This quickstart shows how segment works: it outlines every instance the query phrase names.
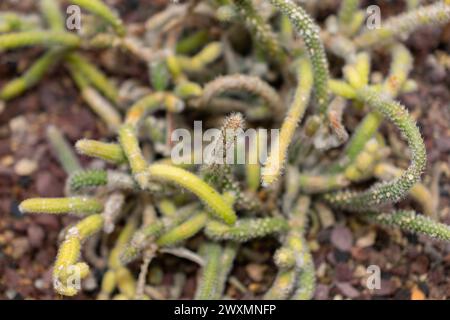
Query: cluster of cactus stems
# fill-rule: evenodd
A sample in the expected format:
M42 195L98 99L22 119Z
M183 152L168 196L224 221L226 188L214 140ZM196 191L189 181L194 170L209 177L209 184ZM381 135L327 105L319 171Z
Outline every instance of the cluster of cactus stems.
M245 243L256 238L275 237L282 244L273 256L278 272L264 299L312 299L316 283L314 263L308 244L308 217L312 208L341 209L357 212L367 220L450 241L450 227L432 219L436 210L426 186L419 181L426 165L426 151L418 127L406 108L395 100L398 95L415 89L415 81L408 79L414 61L407 48L397 41L423 26L441 25L450 21L450 4L444 0L421 8L409 1L409 11L385 21L379 29L367 30L363 27L364 15L358 0L343 0L335 21L337 27L321 30L304 8L290 0L268 0L274 10L262 13L259 2L248 0L194 1L193 5L173 4L146 21L147 41L133 34L115 11L98 0L71 0L66 2L80 6L87 14L100 18L87 21L81 33L66 32L58 0L41 0L42 22L32 22L14 13L0 15L0 51L4 52L26 46L42 46L48 50L20 76L0 88L0 99L6 103L37 84L52 67L62 62L78 88L83 99L105 124L110 133L107 141L81 139L75 143L75 152L115 165L117 169L83 169L72 148L57 127L48 127L47 136L55 155L69 176L64 198L36 198L23 201L19 206L22 213L76 214L82 220L64 230L53 272L55 291L64 296L74 296L80 291L69 283L75 269L82 279L89 275L89 265L82 260L82 246L91 236L102 232L114 239L98 299L117 299L152 298L145 284L147 271L153 257L159 253L171 253L201 264L200 275L195 295L196 299L220 299L224 297L236 256ZM219 151L210 162L203 165L171 163L168 137L177 124L187 126L180 115L203 114L215 127L226 113L231 113L222 124L222 134L216 145ZM84 56L86 50L118 50L147 62L151 86L136 94L127 93ZM234 154L237 148L247 148L251 157L258 153L259 145L235 146L237 130L256 125L259 121L270 121L280 128L280 143L270 151L266 162L246 165L218 164L214 160ZM411 156L409 168L397 168L389 163L389 147L378 130L384 120L390 121L406 140ZM200 25L187 34L169 32L167 26L183 25L181 18L194 13L220 23L226 31L217 39ZM386 79L371 83L372 47L386 48L391 54L391 67ZM400 200L409 195L423 206L426 216L410 211L380 213L377 208ZM349 137L341 115L348 101L360 112L367 113ZM344 59L343 78L338 80L329 72L327 51ZM249 59L239 52L245 27L255 44ZM382 180L365 191L351 191L352 183L374 179ZM128 264L141 257L143 261L139 280ZM184 246L194 237L203 239L197 253ZM330 159L326 150L341 147L341 156ZM280 87L274 87L276 77L283 79ZM307 106L316 106L308 113ZM192 150L191 160L198 150Z

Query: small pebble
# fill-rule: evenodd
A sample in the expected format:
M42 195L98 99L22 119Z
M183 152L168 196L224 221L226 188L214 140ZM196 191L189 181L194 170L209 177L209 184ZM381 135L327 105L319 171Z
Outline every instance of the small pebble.
M314 299L315 298L317 300L325 300L329 299L329 294L330 290L329 286L322 284L318 284L316 288L315 295Z
M20 160L19 160L14 167L14 170L17 175L22 176L26 176L30 175L34 172L35 172L38 167L36 161L29 159L25 158Z
M92 274L86 278L83 282L83 289L87 291L92 291L96 289L97 289L98 285L96 280L95 277L92 276Z
M37 225L30 225L27 229L27 235L30 243L32 247L37 248L41 247L43 243L44 237L45 239L45 234L44 229Z
M21 238L16 238L12 240L11 245L13 249L12 253L12 257L15 259L19 259L21 257L27 252L29 248L29 244L28 239L24 237L19 237Z
M362 237L357 239L356 245L357 247L364 248L372 246L375 242L376 238L376 232L372 230L373 231L371 231Z
M266 270L266 266L258 264L251 263L246 266L246 271L250 278L254 281L259 282L263 280L264 271Z
M17 293L15 290L10 289L5 292L5 296L10 300L12 300L16 297Z
M349 298L354 299L358 297L359 296L359 292L350 284L345 282L340 282L336 284L337 288L339 289L342 294Z
M41 279L37 279L36 281L35 279L34 286L38 289L44 289L45 287L45 282Z
M11 166L14 162L14 157L10 155L8 155L1 158L0 162L3 166L7 167Z
M351 232L347 227L343 226L338 226L333 229L333 230L331 234L331 242L333 246L342 251L347 252L351 250L353 242L353 236Z

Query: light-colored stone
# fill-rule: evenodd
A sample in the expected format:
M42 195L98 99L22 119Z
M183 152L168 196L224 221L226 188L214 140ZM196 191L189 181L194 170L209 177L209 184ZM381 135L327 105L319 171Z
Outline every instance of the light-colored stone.
M36 161L29 159L26 158L19 160L14 167L15 173L21 176L27 176L33 173L38 167Z

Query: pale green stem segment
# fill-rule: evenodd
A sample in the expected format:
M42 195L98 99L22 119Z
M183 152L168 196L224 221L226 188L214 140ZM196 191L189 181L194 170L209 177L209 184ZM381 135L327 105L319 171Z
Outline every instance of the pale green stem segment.
M182 56L178 56L174 57L176 61L171 61L178 65L174 69L180 68L180 70L171 70L176 72L173 75L176 80L181 78L179 72L184 71L190 73L195 73L203 71L210 64L216 60L222 55L223 49L221 42L212 42L207 45L198 53L194 57Z
M62 295L67 296L73 296L77 294L78 290L73 286L69 286L63 283L63 281L68 279L61 279L66 278L70 267L74 268L74 266L80 267L77 264L80 255L81 245L81 241L76 237L69 237L61 244L58 253L56 261L54 265L53 276L53 284L55 291Z
M313 194L327 192L335 190L341 189L348 186L349 182L344 175L340 173L332 174L316 175L312 174L302 173L299 178L299 185L301 190L307 194Z
M418 182L411 188L409 193L410 197L420 204L423 209L423 213L427 216L431 217L435 217L437 213L438 205L429 189L422 183ZM396 167L388 163L380 163L374 167L374 176L383 181L387 181L393 178L393 177L400 176L403 170Z
M295 286L297 279L297 272L293 269L280 269L277 274L275 279L272 285L269 290L265 293L264 298L266 300L287 300L292 293L295 288Z
M329 98L328 82L329 78L329 74L328 63L323 45L320 38L319 29L310 16L306 13L304 9L294 3L290 0L270 0L271 3L290 19L293 24L304 41L308 53L310 57L314 73L314 82L315 92L319 106L319 112L324 115L326 114L328 108Z
M313 260L304 235L310 203L310 198L306 196L301 196L298 199L289 217L289 224L290 230L285 239L283 246L276 251L274 258L275 263L279 269L279 271L271 287L264 296L265 299L275 299L280 300L293 299L308 300L312 298L315 288L315 272Z
M201 96L203 91L202 87L198 84L194 82L186 81L180 81L176 87L175 88L174 93L179 97L182 99L190 99L194 98L199 97Z
M168 165L162 164L154 164L148 167L148 172L150 175L151 179L159 180L173 183L182 187L190 191L200 198L201 201L210 209L209 212L216 217L230 225L234 224L236 220L236 214L231 206L225 202L220 194L210 186L195 175L183 169Z
M166 198L162 199L157 203L157 207L163 217L173 218L176 215L177 209L175 202L169 199L169 198Z
M416 30L421 27L447 24L450 20L450 4L443 1L438 1L437 3L420 7L416 9L389 19L382 23L381 27L371 30L366 31L354 39L355 44L360 48L366 48L378 45L382 45L391 42L400 36L404 37L409 35Z
M66 59L70 62L73 67L78 69L89 82L106 97L112 102L117 103L119 99L118 94L118 90L100 70L81 55L74 53L66 55Z
M281 269L291 269L295 266L296 262L295 253L293 249L289 246L288 245L284 245L275 251L273 259L275 263L275 265ZM291 226L291 232L293 228Z
M126 32L125 28L121 20L116 13L115 13L107 6L100 0L70 0L71 3L77 5L86 10L102 18L113 27L116 33L120 36L124 36Z
M414 10L415 9L420 6L421 2L421 0L407 0L406 3L407 3L407 7L408 11Z
M248 188L252 191L255 192L257 191L260 185L261 169L261 167L259 163L252 164L248 163L247 165L246 163L246 179ZM255 157L257 157L257 154L254 154Z
M137 256L140 252L129 245L131 239L138 233L136 232L137 226L137 219L134 217L128 220L125 226L121 231L109 256L108 261L108 265L109 269L116 270L120 269L123 265ZM155 234L156 234L162 230L162 225L159 223L153 223L153 230ZM151 237L149 230L146 230L146 236ZM140 239L145 238L139 236Z
M203 255L206 261L206 265L202 268L200 282L198 283L197 290L195 296L195 300L211 300L215 298L217 290L218 280L218 276L220 272L221 268L221 258L223 250L220 244L214 243L206 243L201 247L201 251L203 251Z
M78 293L78 289L71 282L70 277L76 276L80 276L81 279L85 278L89 273L89 266L83 262L77 262L79 258L81 249L81 243L101 229L103 225L103 218L101 214L97 214L86 217L68 230L64 241L61 245L58 251L58 255L53 270L53 282L54 288L59 294L67 296L73 296Z
M175 215L169 219L168 218L165 222L165 226L166 228L165 233L181 225L186 222L195 215L201 213L199 210L201 206L198 202L194 202L196 203L189 204L183 207L178 209ZM201 219L197 217L199 220Z
M367 191L363 192L352 192L348 191L331 194L327 194L325 198L329 203L335 206L357 211L366 210L368 208L397 201L404 197L412 186L419 181L426 164L426 152L423 140L419 130L406 109L400 104L392 100L381 97L370 88L365 88L358 91L358 98L369 106L375 111L379 112L394 123L400 130L402 134L406 139L410 148L412 154L411 163L407 170L399 177L390 182L375 185Z
M342 80L330 79L328 84L331 92L339 96L349 99L355 99L357 95L356 90L348 83Z
M103 205L97 200L92 198L86 197L71 197L67 198L33 198L25 200L20 204L19 208L22 213L47 213L52 214L75 213L84 214L97 213L102 211Z
M102 279L100 288L100 292L97 297L97 300L109 300L117 285L117 281L116 272L113 270L107 270L104 274Z
M397 96L408 79L410 73L413 68L413 57L409 50L405 46L401 44L395 44L391 50L392 61L391 62L389 74L387 78L383 84L382 91L386 94L393 98L397 97Z
M67 60L68 64L68 68L74 81L79 88L81 92L83 98L89 106L108 126L111 131L116 132L122 122L121 115L112 104L90 85L90 81L85 76L79 69L76 65L75 65L69 60Z
M276 34L272 31L271 27L263 18L258 12L258 11L254 6L251 0L233 0L233 2L239 9L242 17L244 17L246 24L255 38L255 43L261 46L262 49L267 52L269 56L277 62L282 63L286 57L277 38Z
M139 145L139 142L137 137L136 130L132 125L128 124L123 124L119 130L119 140L123 150L127 158L131 168L132 173L135 179L139 185L142 189L146 189L149 184L149 173L147 169L148 165L146 160L143 155Z
M71 146L67 140L66 140L61 131L51 124L47 129L47 137L54 151L57 158L67 174L71 174L82 169L81 165Z
M173 228L162 235L157 239L156 244L160 246L172 246L178 243L190 238L202 230L206 223L208 216L206 212L200 212L187 220L183 223Z
M123 190L134 191L138 190L138 187L131 175L120 171L109 170L107 171L99 169L91 169L89 170L81 170L71 174L69 178L68 185L71 191L75 192L87 190L97 187L104 186L108 187L108 190Z
M266 82L257 77L239 74L223 76L221 76L207 83L204 87L202 96L201 96L199 105L202 107L206 107L210 104L214 97L218 96L226 92L233 91L244 91L261 97L268 106L272 109L274 113L284 112L283 102L277 92Z
M340 25L346 28L347 28L351 25L360 3L360 0L342 0L338 15Z
M139 121L148 113L154 111L158 110L159 107L162 106L165 95L163 92L156 92L158 93L153 93L145 96L132 105L127 112L125 122L130 125L137 126Z
M360 86L357 87L363 87L369 84L371 69L371 57L369 53L367 52L361 52L356 55L354 67L359 77L360 81Z
M60 31L64 31L65 21L60 9L59 4L57 0L40 0L40 10L42 14L45 18L47 24L51 30Z
M138 257L142 252L150 243L154 242L157 237L160 236L164 229L164 224L160 221L156 221L152 223L139 229L131 238L131 240L128 245L122 247L119 255L121 264L126 264L132 261Z
M68 236L73 236L77 237L82 241L86 239L91 236L102 228L104 220L103 216L99 214L94 214L96 215L91 215L85 218L79 222L74 226L68 230Z
M82 139L77 141L75 147L78 153L91 157L95 157L114 164L124 164L127 160L126 156L122 148L119 144L115 143L107 143L95 140L87 139Z
M6 33L14 31L22 30L31 26L28 26L24 25L24 21L22 21L22 19L18 14L11 12L3 12L0 17L1 21L0 22L0 33Z
M285 232L288 228L288 224L286 220L282 218L262 218L252 219L241 219L237 221L235 225L231 226L215 221L209 221L206 226L205 233L209 238L220 241L221 240L229 240L237 242L246 242L252 239Z
M398 94L400 90L404 85L413 66L412 56L408 49L400 44L396 44L391 51L392 59L389 74L382 87L382 92L390 97L395 98ZM378 111L372 111L366 115L358 126L345 150L346 160L346 164L354 162L356 158L362 151L367 142L373 137L382 123L383 117ZM367 55L363 54L359 54L355 65L355 69L364 81L361 83L368 84L368 75L370 68ZM330 86L334 92L350 99L357 99L357 89L343 82L337 86L337 81L332 85L330 81ZM346 84L352 91L351 96L346 95L342 89ZM338 166L337 170L343 169L345 164Z
M136 291L136 281L133 275L130 270L125 267L121 267L116 270L117 282L117 286L119 290L120 294L118 299L127 300L133 299L135 297Z
M287 153L290 144L292 140L297 127L304 115L309 101L313 83L313 77L311 65L308 59L299 59L298 75L299 81L294 98L280 130L279 143L272 142L275 150L271 152L262 171L262 182L263 186L270 186L277 180L280 175L286 161Z
M303 268L298 276L297 281L297 289L294 293L291 298L293 300L310 300L313 298L316 286L315 268L314 263L312 259L312 255L307 251L305 251L303 257Z
M228 276L230 273L232 268L239 248L239 244L232 242L227 242L223 250L220 260L220 269L219 273L217 277L217 283L215 293L212 299L221 299L224 292Z
M383 117L380 113L376 112L370 112L364 117L362 121L358 126L347 147L345 152L349 163L354 162L356 158L364 148L365 144L370 140L377 131L383 119Z
M191 35L187 36L179 41L177 42L175 50L177 54L189 54L194 52L199 49L207 43L209 39L209 34L207 30L199 30Z
M21 76L9 82L1 89L0 94L0 100L7 101L19 96L28 89L32 88L34 86L42 79L46 72L60 60L62 53L60 50L50 50L33 63L29 69ZM0 48L1 46L1 35L0 38Z
M127 248L130 248L129 243L133 236L137 234L136 230L137 226L137 220L135 216L133 216L127 222L120 232L115 244L109 255L108 262L108 268L116 271L123 266L125 261L121 258L124 258L124 253L128 251ZM162 225L158 223L153 224L160 226Z
M423 234L429 237L441 240L450 241L450 226L442 223L440 223L425 216L416 214L414 211L398 211L391 213L374 213L376 212L367 213L366 216L372 221L383 225L399 227L400 228L418 234Z
M307 216L310 204L310 198L303 196L298 199L298 200L291 214L289 222L291 229L286 240L286 245L294 252L295 260L295 268L297 276L296 285L296 289L292 294L291 299L296 300L311 300L314 294L316 281L314 262L305 235L305 231L307 220Z
M152 86L155 91L162 91L166 90L169 85L170 80L170 74L165 60L161 59L160 60L152 61L149 65L149 70L150 82Z
M66 32L54 31L25 31L23 32L17 32L0 35L0 51L5 50L14 49L27 46L41 45L46 46L53 46L58 45L66 47L78 47L81 43L81 39L77 36L71 33Z

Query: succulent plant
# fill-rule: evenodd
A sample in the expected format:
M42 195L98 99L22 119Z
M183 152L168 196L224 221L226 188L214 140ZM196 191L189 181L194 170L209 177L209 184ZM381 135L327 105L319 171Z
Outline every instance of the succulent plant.
M40 46L48 49L23 75L6 84L0 91L0 99L6 103L37 84L48 70L58 64L65 65L84 100L108 127L109 132L104 141L82 138L74 145L77 153L105 161L116 169L83 169L62 135L55 128L49 129L48 137L61 164L68 174L66 198L30 198L19 205L23 213L75 214L82 219L64 231L54 269L54 288L60 295L75 296L79 290L67 284L75 269L82 279L89 274L89 266L81 260L82 247L87 238L102 232L114 240L101 286L100 299L109 299L118 287L116 298L144 298L143 287L152 257L164 251L201 262L201 274L195 297L199 299L222 299L236 257L250 240L269 236L278 239L281 245L273 257L279 271L271 287L263 297L269 299L310 299L314 296L315 282L314 262L308 244L308 217L315 202L329 209L353 211L366 220L449 241L450 227L416 212L402 211L378 213L380 206L398 202L409 194L420 200L428 191L420 180L426 164L426 150L420 131L407 109L394 99L411 87L412 54L400 43L398 34L406 35L423 26L444 24L450 20L450 3L442 1L422 7L412 6L408 12L387 20L379 30L364 30L358 0L343 0L337 18L337 30L321 29L303 7L290 0L269 0L275 10L257 10L262 3L250 0L197 1L191 6L176 3L149 18L146 24L146 39L139 39L114 11L98 0L68 0L101 20L85 27L89 32L72 33L65 30L57 0L42 0L41 13L46 29L30 30L8 25L7 32L0 31L0 50L5 51L27 46ZM199 165L195 161L179 164L171 160L169 136L176 126L189 127L192 117L199 116L210 121L209 126L221 128L218 144L221 157L233 155L240 146L257 153L260 145L244 146L235 143L239 134L226 131L261 125L281 128L278 146L274 141L266 162L242 166L230 163ZM147 63L151 80L144 93L131 97L124 97L114 81L84 55L87 50L107 50L116 53L118 49ZM412 160L406 170L386 166L389 146L378 130L385 119L390 121L407 141ZM184 33L171 33L163 44L154 40L155 34L162 38L168 25L184 25L179 17L193 12L215 22L220 22L224 32L218 37L202 29ZM388 48L392 59L390 71L384 82L372 83L371 56L373 47ZM342 118L343 109L349 101L365 116L349 137ZM330 72L327 52L344 57L343 78L338 79ZM152 126L165 115L158 141L154 141L144 129L146 125ZM142 256L144 262L138 282L126 264ZM373 178L384 180L366 190L353 192L353 184ZM197 255L185 246L194 237L202 241ZM253 52L245 53L246 28L255 45ZM428 215L434 208L421 201ZM192 150L187 159L195 159L197 150ZM280 28L271 23L280 17ZM221 122L224 113L229 115Z

